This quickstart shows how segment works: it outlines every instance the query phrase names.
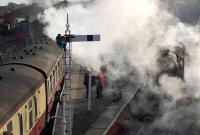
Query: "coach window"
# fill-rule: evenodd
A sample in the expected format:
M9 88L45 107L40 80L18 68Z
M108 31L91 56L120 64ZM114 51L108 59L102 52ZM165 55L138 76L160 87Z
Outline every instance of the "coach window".
M12 122L11 120L7 125L7 131L12 132L13 131L13 127Z
M54 67L53 74L53 87L55 87L55 86L56 82L55 84L56 80L55 68Z
M19 116L19 122L20 132L19 130L20 134L21 135L23 135L23 121L22 114L17 115Z
M33 117L32 104L32 100L29 100L28 104L28 108L29 112L28 110L29 114L29 129L31 129L33 125Z
M56 64L54 72L55 74L55 85L57 81L57 66Z
M63 65L62 67L64 59L61 58L60 61L60 74L62 71L62 69Z
M58 75L60 72L60 59L58 62Z
M61 57L60 62L60 70L61 68L60 72L62 72L62 65L64 60L63 57Z
M57 68L58 70L58 65L56 63L55 70L55 77L56 83L58 80L58 73Z
M47 89L49 92L49 78L47 81Z
M50 87L51 84L50 79L48 79L47 84L48 96L49 98L51 93L51 87L50 89L51 85Z
M57 77L59 80L59 65L57 63Z
M57 65L57 75L59 79L59 62Z
M54 76L55 80L54 78L56 84L57 81L57 75L56 74L57 70L56 72L57 68L57 64L54 69Z
M55 71L56 76L55 74L56 77L56 83L58 80L58 64L56 64Z
M61 58L60 61L60 74L62 71L62 67L64 66L62 66L64 59Z
M50 76L50 91L52 91L52 84L53 86L52 79L52 73Z
M37 119L37 99L35 95L34 97L34 101L35 113L35 122Z

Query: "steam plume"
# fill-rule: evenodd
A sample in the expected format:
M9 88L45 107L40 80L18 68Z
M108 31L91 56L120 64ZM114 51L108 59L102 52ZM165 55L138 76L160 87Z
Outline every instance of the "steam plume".
M116 76L120 76L123 71L125 73L130 70L127 64L138 69L142 77L143 83L148 84L154 91L167 94L173 99L170 104L166 103L163 108L163 115L164 116L151 125L157 127L162 124L167 125L172 122L176 128L181 120L185 121L183 124L188 130L191 124L198 125L200 119L196 119L199 114L198 106L194 104L180 108L176 108L176 103L186 97L199 98L200 94L200 87L199 83L200 79L200 74L199 70L200 64L200 57L199 53L200 49L200 37L198 21L198 16L195 16L195 20L186 18L187 14L182 12L186 6L196 5L200 4L197 0L192 2L185 0L178 1L158 0L103 0L99 1L93 1L87 5L76 4L68 7L59 9L51 8L45 11L43 15L39 15L42 21L48 24L45 30L46 34L53 39L59 33L64 33L66 22L66 13L69 13L71 28L73 34L87 34L100 33L102 41L99 43L95 43L73 44L73 55L80 63L98 70L100 65L105 62L115 63L116 67L112 71ZM150 80L154 79L151 74L158 73L158 68L157 61L160 48L169 48L173 50L178 44L183 43L186 49L187 55L185 58L185 80L184 82L178 78L167 76L162 76L160 80L161 86L155 86ZM194 116L195 121L190 121L184 118L187 114ZM176 119L172 119L178 114L182 114ZM176 131L180 134L183 135L181 131ZM184 114L180 112L185 111ZM197 114L193 112L198 111Z

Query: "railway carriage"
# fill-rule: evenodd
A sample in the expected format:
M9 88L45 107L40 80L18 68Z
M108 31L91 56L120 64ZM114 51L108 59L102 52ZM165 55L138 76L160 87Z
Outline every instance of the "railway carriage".
M28 31L31 32L30 29L31 31L30 26L30 22L29 22L25 19L23 20L22 20L18 23L18 27L16 29L16 33L15 34L16 40L26 40L24 39L28 38L28 34L27 36Z
M21 52L15 55L12 60L9 61L0 65L0 115L0 135L7 132L13 133L13 135L37 135L41 133L45 126L48 121L49 115L53 105L56 91L60 89L60 85L63 79L63 60L62 58L63 54L63 50L58 48L55 42L50 40L46 38L42 38L33 45L25 49Z

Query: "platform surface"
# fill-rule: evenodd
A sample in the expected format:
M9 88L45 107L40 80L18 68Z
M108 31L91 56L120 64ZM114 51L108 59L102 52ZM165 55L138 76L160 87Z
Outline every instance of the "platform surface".
M112 102L112 94L109 89L104 89L104 96L101 98L96 98L96 89L94 86L92 89L92 110L90 111L87 110L87 105L86 90L84 85L83 84L84 71L79 68L81 66L77 65L73 67L72 82L72 92L73 116L73 127L72 134L75 135L101 135L105 133L107 129L116 117L130 95L130 93L134 93L136 89L136 87L130 89L124 90L123 97L121 101L119 102ZM56 123L54 135L63 135L62 124L62 119L56 119ZM62 107L60 104L58 110L58 116L62 116Z

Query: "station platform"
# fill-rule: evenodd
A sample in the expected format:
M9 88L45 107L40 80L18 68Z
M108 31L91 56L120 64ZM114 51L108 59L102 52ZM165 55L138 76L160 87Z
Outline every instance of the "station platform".
M108 89L103 90L104 96L100 98L96 98L96 90L94 86L92 89L92 102L91 111L87 111L87 105L86 90L84 84L83 86L84 71L82 70L81 69L79 65L75 65L77 66L73 66L72 81L72 87L71 92L72 96L73 112L73 127L72 134L75 135L110 135L115 134L120 127L120 126L117 121L120 121L120 115L127 103L132 97L131 97L136 91L137 90L136 85L130 89L124 90L122 100L119 102L112 102L113 99L112 94ZM57 118L55 121L54 127L52 135L64 135L62 128L62 119ZM59 105L57 109L58 109L57 116L61 116L62 118L62 105Z

